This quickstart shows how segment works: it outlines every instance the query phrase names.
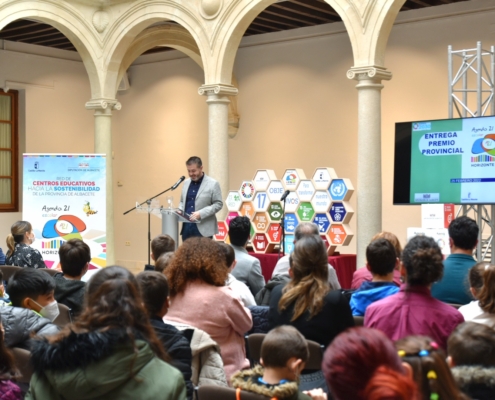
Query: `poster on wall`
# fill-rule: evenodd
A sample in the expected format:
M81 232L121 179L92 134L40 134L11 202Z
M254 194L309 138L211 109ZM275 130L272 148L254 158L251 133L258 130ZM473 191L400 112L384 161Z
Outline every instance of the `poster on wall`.
M61 245L67 241L75 238L83 240L90 248L92 258L90 264L90 269L96 269L106 266L106 158L104 154L29 154L25 153L23 157L23 219L31 223L35 237L35 241L32 246L40 251L48 268L56 268L59 263L58 251Z

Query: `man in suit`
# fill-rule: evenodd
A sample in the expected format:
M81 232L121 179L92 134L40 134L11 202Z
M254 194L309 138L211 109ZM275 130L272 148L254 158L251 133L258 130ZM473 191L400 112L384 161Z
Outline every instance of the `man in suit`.
M246 247L250 234L250 221L248 217L244 216L235 217L230 223L229 228L229 236L231 244L235 252L236 265L231 273L236 279L246 284L254 296L264 287L265 281L261 271L261 266L258 259L248 254Z
M191 221L199 221L199 223L184 223L181 232L183 242L190 237L198 236L211 237L218 232L217 220L215 214L221 210L223 206L222 193L218 182L204 173L201 158L193 156L186 161L186 165L190 179L186 180L182 190L179 208L188 216Z

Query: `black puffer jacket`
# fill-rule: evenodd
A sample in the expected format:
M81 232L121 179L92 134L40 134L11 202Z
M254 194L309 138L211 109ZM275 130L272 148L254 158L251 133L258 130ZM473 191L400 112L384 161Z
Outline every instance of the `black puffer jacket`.
M457 366L452 368L452 373L461 391L469 396L474 400L491 400L495 399L495 368L486 368L479 366Z
M34 333L38 336L44 337L56 334L61 330L49 320L41 316L32 310L24 308L9 306L0 308L0 316L5 332L5 343L7 347L21 347L29 350L29 344L31 333Z
M273 288L281 284L285 284L284 285L290 281L290 277L287 275L276 275L266 283L265 287L258 292L255 297L255 300L258 306L269 306L270 302L270 298Z

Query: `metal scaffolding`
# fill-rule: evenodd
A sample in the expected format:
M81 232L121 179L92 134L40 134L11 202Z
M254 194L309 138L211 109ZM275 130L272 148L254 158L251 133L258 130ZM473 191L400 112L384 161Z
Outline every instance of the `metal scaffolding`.
M481 42L477 42L477 48L452 51L452 46L448 46L449 103L449 118L454 118L454 109L457 113L456 117L464 118L495 115L495 46L491 46L490 50L483 50ZM476 253L477 261L494 261L494 255L492 249L495 231L495 205L464 205L459 208L457 215L467 215L477 221L480 231Z

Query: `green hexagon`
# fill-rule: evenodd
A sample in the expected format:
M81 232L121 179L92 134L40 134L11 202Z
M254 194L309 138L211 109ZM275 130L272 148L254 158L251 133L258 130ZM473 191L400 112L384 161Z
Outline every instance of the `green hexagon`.
M314 208L310 202L301 202L297 210L297 214L301 222L312 222L315 214Z
M268 208L268 212L270 220L275 222L279 222L280 221L282 216L283 210L282 206L280 202L271 202Z

